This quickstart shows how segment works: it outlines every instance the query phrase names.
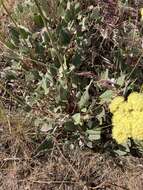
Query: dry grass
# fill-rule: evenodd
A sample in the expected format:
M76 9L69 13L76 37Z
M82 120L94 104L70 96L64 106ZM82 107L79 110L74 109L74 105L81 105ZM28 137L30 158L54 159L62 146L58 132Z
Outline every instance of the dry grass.
M9 125L5 124L1 125L0 136L0 190L59 190L65 190L69 189L74 190L90 190L94 189L103 190L143 190L143 158L125 157L111 157L108 153L102 154L96 153L89 150L80 150L78 147L70 148L62 144L54 137L53 149L45 149L37 151L44 138L38 138L37 129L33 128L32 124L24 122L22 118L21 119L17 116L14 116L14 120L11 118Z
M93 152L89 150L80 150L78 147L70 148L60 143L58 139L54 136L53 144L53 148L38 150L39 146L43 143L44 136L39 136L36 128L32 127L32 123L28 122L16 115L14 117L8 116L8 122L4 122L1 124L0 137L0 190L37 190L41 189L54 190L58 189L61 190L67 189L76 190L90 189L113 190L142 190L143 186L143 175L142 171L143 167L143 158L125 157L112 157L107 154L101 154Z
M69 152L60 148L56 142L51 154L47 153L44 157L35 159L33 158L26 160L27 159L17 158L6 158L1 161L1 190L9 189L13 190L24 189L36 190L41 189L53 190L58 189L64 190L69 189L75 190L92 189L125 190L142 190L143 186L143 176L142 172L143 166L143 159L139 159L130 157L122 158L112 158L106 155L103 155L87 151L86 153L77 149Z

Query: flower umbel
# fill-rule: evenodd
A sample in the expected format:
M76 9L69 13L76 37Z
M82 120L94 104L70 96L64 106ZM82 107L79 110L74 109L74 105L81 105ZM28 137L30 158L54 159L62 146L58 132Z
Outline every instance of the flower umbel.
M143 20L143 8L141 8L140 11L141 16L141 20Z
M111 103L109 106L110 112L113 114L112 121L113 126L112 133L113 138L120 144L121 144L127 141L128 138L132 138L135 140L143 140L143 94L135 92L133 93L131 93L128 98L127 101L124 101L124 98L121 96L116 97Z
M121 96L116 97L114 100L113 100L109 106L110 112L113 113L121 106L124 101L124 98Z

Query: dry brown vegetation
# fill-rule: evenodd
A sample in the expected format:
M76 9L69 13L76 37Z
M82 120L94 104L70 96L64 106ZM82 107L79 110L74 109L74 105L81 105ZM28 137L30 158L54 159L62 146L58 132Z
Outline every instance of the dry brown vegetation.
M137 158L130 156L113 157L107 153L101 154L87 149L81 150L78 148L64 146L57 140L59 133L54 139L54 146L48 150L39 147L44 143L36 135L36 129L31 127L30 123L24 124L18 117L14 116L15 121L11 119L11 122L9 128L6 123L1 125L0 136L0 190L39 190L37 189L46 190L54 190L58 189L65 190L69 189L74 190L90 190L94 189L101 190L142 190L143 184L143 158ZM35 137L36 141L32 141Z
M87 151L87 152L76 150L68 152L67 150L63 151L56 146L52 151L52 155L47 153L44 157L32 159L12 158L14 157L8 158L6 157L1 163L1 190L11 189L14 190L22 189L36 190L40 189L44 190L53 190L58 189L65 190L69 189L76 190L90 189L107 190L141 190L143 186L143 176L142 172L143 166L143 160L138 158L128 157L112 158L106 155L103 155Z

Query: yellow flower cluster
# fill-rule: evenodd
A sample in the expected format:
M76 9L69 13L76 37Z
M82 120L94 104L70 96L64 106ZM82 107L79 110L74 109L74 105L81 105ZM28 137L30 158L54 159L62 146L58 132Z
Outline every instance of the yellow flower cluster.
M141 20L143 20L143 8L141 8L140 11L141 16Z
M121 144L127 141L128 138L132 138L135 140L143 140L143 94L135 92L133 93L131 93L126 102L122 96L119 96L112 100L111 104L109 106L110 112L113 114L112 121L113 126L112 133L113 138L120 144Z

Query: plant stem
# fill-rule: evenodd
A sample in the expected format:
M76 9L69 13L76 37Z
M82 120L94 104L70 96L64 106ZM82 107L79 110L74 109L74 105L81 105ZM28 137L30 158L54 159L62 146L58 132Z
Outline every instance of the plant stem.
M143 52L142 50L141 54L138 59L135 65L131 71L128 77L127 76L127 81L129 79L136 69L141 60L143 56Z
M62 67L64 73L64 69L62 56L61 56L57 47L54 43L52 37L52 36L49 29L47 25L47 19L46 19L42 9L38 1L39 0L34 0L35 3L38 9L42 19L45 27L47 31L48 36L50 40L50 42L55 51L56 54L60 64Z

